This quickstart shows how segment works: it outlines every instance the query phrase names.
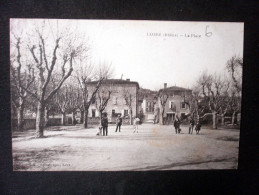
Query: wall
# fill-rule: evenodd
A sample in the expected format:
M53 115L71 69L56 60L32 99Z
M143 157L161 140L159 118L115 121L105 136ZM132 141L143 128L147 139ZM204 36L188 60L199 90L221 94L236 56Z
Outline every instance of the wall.
M24 125L23 129L25 130L32 129L36 129L36 119L24 119ZM49 118L49 120L47 126L56 126L61 125L61 118ZM16 131L17 127L17 119L12 119L11 122L12 130L15 131Z
M134 117L138 113L137 98L138 98L137 95L138 90L136 84L124 83L122 84L113 84L112 87L112 93L104 112L106 112L108 115L109 122L112 122L112 111L114 108L115 112L116 113L120 113L123 118L124 116L124 110L128 110L128 114L129 113L129 109L125 102L123 95L124 91L125 90L129 91L129 93L133 96L132 109L132 114ZM100 116L97 109L95 104L92 104L89 109L89 112L88 117L92 117L92 109L95 109L96 111L96 117L100 117ZM103 89L107 89L112 86L106 86L104 83L103 86L100 90L100 91ZM89 87L89 92L91 93L95 87L96 86L93 86ZM115 101L115 98L117 98L117 101Z
M177 116L179 117L181 116L181 112L182 113L188 114L189 112L189 110L186 104L185 107L186 108L181 108L181 104L183 101L184 100L183 97L176 95L174 96L170 96L167 101L165 107L165 115L166 117L166 113L169 112L176 112ZM169 104L172 100L174 103L174 105L176 109L174 110L172 110L169 106Z

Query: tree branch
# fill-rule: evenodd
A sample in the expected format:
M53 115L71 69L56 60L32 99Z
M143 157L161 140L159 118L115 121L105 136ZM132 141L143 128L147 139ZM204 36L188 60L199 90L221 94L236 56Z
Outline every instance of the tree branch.
M63 77L62 78L59 82L56 88L50 92L50 93L45 100L47 102L52 98L55 93L59 90L63 83L71 74L73 70L73 58L71 55L70 62L70 68L67 74Z

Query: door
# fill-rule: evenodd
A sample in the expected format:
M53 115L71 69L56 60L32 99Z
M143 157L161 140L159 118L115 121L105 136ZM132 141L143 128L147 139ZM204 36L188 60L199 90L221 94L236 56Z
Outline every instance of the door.
M175 117L175 113L167 113L166 122L166 124L170 125L173 124Z

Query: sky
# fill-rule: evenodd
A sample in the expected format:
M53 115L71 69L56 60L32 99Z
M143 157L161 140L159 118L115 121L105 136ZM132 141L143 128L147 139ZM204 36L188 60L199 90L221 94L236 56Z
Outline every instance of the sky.
M226 72L225 67L228 59L235 55L243 57L243 43L244 23L214 22L185 22L163 21L105 20L50 20L49 24L61 27L68 22L71 27L75 27L76 32L83 34L87 37L90 50L88 60L95 64L101 63L105 62L111 64L114 69L114 78L130 79L132 81L137 81L141 87L153 90L157 90L163 87L165 82L169 87L174 85L187 88L191 88L194 84L201 73L205 71L209 73L221 73ZM26 28L28 29L33 26L30 19L25 19L18 23L12 18L11 23L15 24L12 28L19 30Z

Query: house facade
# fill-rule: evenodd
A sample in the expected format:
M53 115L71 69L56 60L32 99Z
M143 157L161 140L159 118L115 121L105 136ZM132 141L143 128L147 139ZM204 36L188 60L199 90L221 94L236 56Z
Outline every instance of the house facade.
M166 82L164 85L164 88L159 90L159 93L163 93L167 95L168 97L166 103L165 102L164 113L162 117L162 108L163 110L161 103L159 95L158 98L158 108L160 112L160 115L158 112L157 117L160 117L160 123L161 121L163 116L166 124L173 124L174 121L176 117L181 118L185 118L186 115L190 113L190 110L188 106L184 102L184 98L187 96L191 95L192 91L192 90L180 87L175 86L169 87L168 88Z
M142 114L143 118L142 117L143 122L150 123L154 123L155 117L155 113L157 98L157 92L150 92L143 94L142 98L141 109Z
M96 94L96 99L91 105L89 109L88 118L89 116L89 122L93 121L97 121L100 117L100 113L97 106L101 103L99 97L107 97L110 90L110 97L106 106L103 113L107 113L107 115L109 122L114 123L119 114L123 119L123 123L129 123L130 117L130 110L132 110L132 118L139 114L139 107L138 94L139 86L138 82L131 81L128 79L124 80L120 79L111 79L103 81L101 86L97 95ZM97 82L88 82L88 90L91 94L94 89L95 89Z

